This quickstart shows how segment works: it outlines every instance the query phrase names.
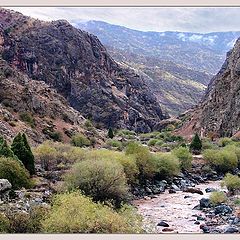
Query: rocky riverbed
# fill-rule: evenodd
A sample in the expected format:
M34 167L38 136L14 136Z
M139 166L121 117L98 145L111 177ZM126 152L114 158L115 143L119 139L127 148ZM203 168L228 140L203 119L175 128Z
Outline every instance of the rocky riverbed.
M218 209L218 213L215 206L210 208L208 199L211 191L215 190L228 191L220 186L220 181L209 181L195 186L195 189L198 189L202 191L203 195L198 193L192 193L180 191L174 191L174 193L169 193L169 189L160 194L133 201L133 204L137 207L138 211L144 218L146 230L152 227L154 232L159 233L169 232L174 233L203 233L201 232L210 233L221 233L225 232L230 233L239 232L240 218L236 217L233 209L226 205L221 205Z

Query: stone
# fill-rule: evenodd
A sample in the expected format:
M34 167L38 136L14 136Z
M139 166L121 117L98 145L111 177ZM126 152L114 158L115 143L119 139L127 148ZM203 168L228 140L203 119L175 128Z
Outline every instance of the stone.
M222 215L230 214L234 211L233 210L230 206L223 204L219 205L214 208L214 210L215 215L221 214Z
M171 228L170 228L164 228L163 227L162 232L171 232L175 230Z
M176 193L176 191L172 189L169 189L169 193L171 194Z
M204 224L202 224L201 223L200 228L204 233L210 233L210 228Z
M200 189L194 188L188 188L184 190L184 192L195 193L202 195L203 195L203 193Z
M11 183L6 179L0 179L0 193L4 193L6 191L11 189L12 187Z
M152 194L152 190L148 187L145 188L145 189L148 194Z
M180 189L177 185L173 184L172 184L171 188L176 191L180 191Z
M194 224L199 225L201 223L199 221L195 221Z
M205 198L201 198L203 199L200 199L199 203L200 201L200 209L206 208L210 208L211 207L211 203L209 199Z
M158 223L157 226L168 227L169 227L169 224L163 221L162 221Z
M225 233L237 233L240 231L235 227L229 226L231 227L227 227L224 232Z
M207 193L213 192L217 190L213 188L206 188L205 191Z

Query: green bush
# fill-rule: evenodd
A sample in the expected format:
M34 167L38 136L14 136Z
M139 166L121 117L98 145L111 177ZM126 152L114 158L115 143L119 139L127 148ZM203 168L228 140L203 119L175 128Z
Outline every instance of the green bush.
M71 140L72 145L78 147L90 146L91 144L90 140L83 135L84 134L79 133L79 134L74 135Z
M123 146L121 142L116 140L109 140L106 142L107 146L109 146L115 148L119 149L117 150L122 150L123 148Z
M114 161L118 162L123 166L126 177L129 184L132 184L137 182L137 178L139 173L136 163L135 157L131 155L126 155L122 152L112 151L104 149L99 149L101 150L93 150L86 152L86 154L84 156L84 160L105 160Z
M237 157L235 153L226 149L221 149L223 150L205 150L203 154L205 160L214 168L219 172L225 173L232 170L236 168L238 163Z
M190 143L190 147L189 147L192 152L197 153L201 152L202 148L202 142L197 133L196 133L192 140L191 145Z
M156 144L159 140L157 139L151 139L149 140L147 145L150 146L155 146Z
M229 174L231 173L227 173L223 179L221 183L222 186L226 186L230 193L233 194L237 191L239 191L240 189L240 177L239 177L235 175Z
M211 203L215 206L221 204L221 203L225 203L227 200L227 198L224 192L212 192L209 198Z
M225 147L223 148L226 150L232 152L234 152L237 158L238 162L238 166L240 169L240 147L236 146L238 145L232 144L230 144Z
M240 199L239 198L235 200L234 203L235 205L239 205L240 207Z
M8 145L6 141L3 137L0 136L0 156L5 157L16 158L16 157L11 149Z
M126 176L122 165L116 161L111 161L104 159L90 159L74 164L71 170L65 177L66 184L69 190L79 188L85 194L92 197L94 201L98 201L113 200L114 204L118 205L121 201L126 199L128 195L128 189Z
M134 155L135 159L136 159L136 163L139 170L139 177L140 181L144 181L148 179L152 179L154 176L156 172L156 165L154 155L150 153L149 149L135 142L132 142L128 144L126 148L126 155Z
M161 146L165 143L161 140L158 140L155 144L155 146Z
M219 147L217 146L210 141L206 139L205 138L202 142L202 148L203 150L212 149L216 149Z
M233 141L232 142L231 138L226 137L224 138L220 138L218 142L218 144L220 147L224 147L227 146L227 145L232 143Z
M177 157L170 153L158 153L153 157L155 157L155 161L156 167L155 172L156 170L156 176L159 180L160 179L172 178L173 176L178 174L180 170L180 165L179 161Z
M176 148L172 151L175 156L179 159L180 163L181 170L182 169L186 169L184 170L191 168L192 164L192 155L187 148L183 147L178 147L180 148Z
M2 213L0 213L0 233L8 233L10 229L10 223L8 218Z
M44 232L51 233L142 233L142 220L140 216L133 209L129 210L129 208L120 210L119 213L115 211L111 208L103 205L99 203L94 203L90 198L86 197L81 194L77 192L67 193L61 195L57 195L54 199L52 208L50 213L47 218L43 222L43 226Z
M32 113L26 112L23 112L19 113L20 120L21 120L27 123L33 128L35 127L35 121L32 115L30 114Z
M31 187L31 183L29 174L28 172L20 162L14 159L1 157L0 160L0 178L3 179L8 179L9 181L12 185L13 189L18 189L22 187L29 188L27 187Z

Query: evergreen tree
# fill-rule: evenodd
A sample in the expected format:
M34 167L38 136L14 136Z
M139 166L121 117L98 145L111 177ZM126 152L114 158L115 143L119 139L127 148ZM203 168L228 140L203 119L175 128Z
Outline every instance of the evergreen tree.
M24 165L31 175L35 173L34 156L29 145L25 134L18 133L16 137L14 139L11 147L13 152Z
M1 136L0 141L0 156L2 156L12 158L16 158L16 157L11 149L8 145L6 141L7 140L4 140Z
M108 137L112 139L114 136L112 128L110 127L108 131Z
M190 145L190 150L193 152L200 152L202 148L202 143L201 139L200 139L198 134L196 133L193 139L192 140L191 144Z

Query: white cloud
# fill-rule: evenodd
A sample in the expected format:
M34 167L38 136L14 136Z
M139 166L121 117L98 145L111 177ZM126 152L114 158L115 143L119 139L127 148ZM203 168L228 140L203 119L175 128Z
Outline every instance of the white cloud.
M135 29L146 31L185 31L198 33L202 33L220 31L239 31L240 29L239 25L240 19L240 8L236 7L219 8L187 7L118 7L61 7L12 7L11 9L19 11L26 15L45 20L49 20L66 19L70 22L77 19L96 20L100 20L115 24L124 26Z

